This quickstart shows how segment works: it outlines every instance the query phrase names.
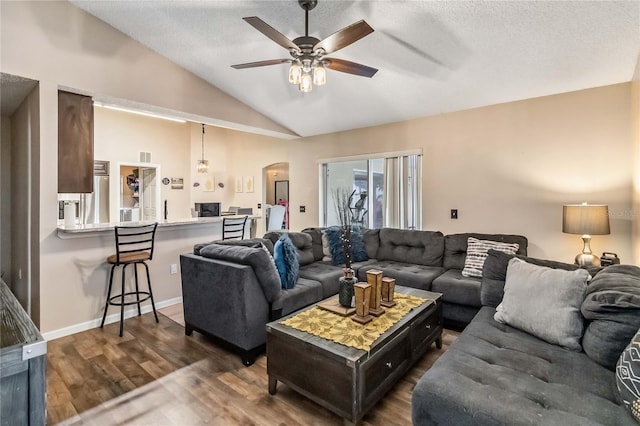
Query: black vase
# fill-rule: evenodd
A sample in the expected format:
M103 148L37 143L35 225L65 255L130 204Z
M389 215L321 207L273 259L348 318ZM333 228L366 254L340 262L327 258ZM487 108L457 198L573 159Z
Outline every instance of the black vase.
M354 284L358 281L354 278L339 277L339 285L338 294L339 304L344 307L351 307L352 299L354 295Z

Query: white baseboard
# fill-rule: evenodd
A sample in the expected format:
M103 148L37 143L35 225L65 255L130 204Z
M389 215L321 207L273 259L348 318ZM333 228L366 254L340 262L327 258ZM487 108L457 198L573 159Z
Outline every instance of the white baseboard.
M48 341L80 332L99 327L102 320L101 317L89 321L62 328L63 329L54 330L44 333L43 334L44 339ZM180 303L182 303L182 296L162 301L155 304L157 310ZM125 309L124 316L125 319L138 315L137 307L133 305ZM106 316L105 323L106 324L120 321L120 312ZM141 310L143 314L150 312L152 312L151 304L147 303L143 305Z

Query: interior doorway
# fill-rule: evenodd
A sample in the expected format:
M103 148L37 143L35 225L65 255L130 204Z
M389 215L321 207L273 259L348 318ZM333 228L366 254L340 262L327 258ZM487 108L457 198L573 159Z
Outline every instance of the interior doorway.
M160 210L159 206L160 194L160 187L158 184L158 176L160 176L159 166L146 163L118 163L118 177L115 181L118 188L117 204L116 209L118 222L156 221L160 220Z
M263 189L265 204L265 230L289 229L289 208L290 202L289 179L289 162L281 162L269 165L263 169ZM271 206L282 206L272 210L278 214L271 215ZM284 214L279 213L284 207Z

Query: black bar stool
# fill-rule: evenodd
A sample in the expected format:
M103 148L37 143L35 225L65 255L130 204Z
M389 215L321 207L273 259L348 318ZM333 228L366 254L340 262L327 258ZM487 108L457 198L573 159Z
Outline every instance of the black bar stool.
M154 302L150 279L149 269L146 261L152 260L157 223L148 225L136 226L115 227L115 234L116 254L108 257L107 261L111 266L107 298L105 305L101 326L103 328L109 304L121 307L120 318L120 337L123 337L124 309L126 305L138 304L138 316L142 315L140 304L150 298L156 322L159 322ZM118 266L122 266L122 290L120 294L111 297L114 269ZM133 263L135 280L135 291L125 292L125 273L126 267ZM137 264L144 264L146 271L148 286L148 291L139 291L137 268ZM135 300L126 300L126 296L135 296Z
M248 216L245 216L241 218L223 218L223 229L222 238L223 240L236 239L244 239L244 231Z

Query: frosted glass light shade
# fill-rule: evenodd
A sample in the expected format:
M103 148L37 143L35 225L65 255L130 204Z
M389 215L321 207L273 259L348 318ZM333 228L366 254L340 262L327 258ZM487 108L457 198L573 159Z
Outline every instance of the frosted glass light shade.
M301 92L310 92L312 89L312 77L310 73L303 73L301 78L301 82L300 83L299 88Z
M198 160L197 167L197 172L200 173L204 173L208 172L209 167L208 162L208 160Z
M289 82L292 84L300 84L301 80L302 72L302 70L300 66L297 62L293 62L290 67L289 70Z
M322 64L319 64L314 68L313 73L313 83L316 85L320 86L325 84L326 82L326 70Z

